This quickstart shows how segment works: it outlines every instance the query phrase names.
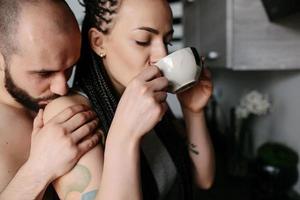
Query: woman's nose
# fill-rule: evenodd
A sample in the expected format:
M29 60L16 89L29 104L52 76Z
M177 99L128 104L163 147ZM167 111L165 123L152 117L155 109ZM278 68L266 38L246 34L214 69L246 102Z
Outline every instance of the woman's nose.
M153 49L152 55L151 58L151 65L153 65L159 61L161 59L166 56L167 56L168 53L167 48L164 43L162 44L161 44L158 46L154 48Z

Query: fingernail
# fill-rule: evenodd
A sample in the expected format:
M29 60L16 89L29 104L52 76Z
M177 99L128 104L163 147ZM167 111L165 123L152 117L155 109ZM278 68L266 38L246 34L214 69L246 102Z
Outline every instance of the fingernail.
M100 129L98 129L97 132L98 135L102 136L104 134L102 130Z
M93 141L89 143L89 148L92 148L94 146L94 142Z

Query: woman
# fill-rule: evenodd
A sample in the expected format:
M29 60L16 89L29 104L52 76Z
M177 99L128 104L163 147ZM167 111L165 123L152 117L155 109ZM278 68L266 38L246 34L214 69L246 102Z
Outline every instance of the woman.
M70 199L94 199L96 195L96 189L100 187L96 199L192 199L192 178L202 188L209 188L213 182L214 172L214 157L211 142L205 124L204 109L211 95L212 87L208 71L205 69L197 86L177 95L181 105L187 129L185 135L180 135L172 123L172 116L168 110L166 102L168 81L154 65L158 60L167 55L167 48L172 38L172 15L168 2L164 0L85 0L86 12L82 33L83 39L82 54L77 69L75 80L76 86L83 94L75 94L55 100L48 105L45 110L45 120L49 119L62 109L71 105L80 103L89 104L95 110L99 117L105 137L105 154L103 144L84 156L73 170L59 180L54 185L61 198Z

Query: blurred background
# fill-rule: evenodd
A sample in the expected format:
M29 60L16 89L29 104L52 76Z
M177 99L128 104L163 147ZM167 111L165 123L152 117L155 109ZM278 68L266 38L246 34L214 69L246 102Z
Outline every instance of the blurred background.
M206 56L206 64L213 73L214 93L211 101L206 110L208 126L210 130L217 157L217 171L216 180L212 188L207 191L198 191L199 199L243 199L268 200L279 199L284 200L299 199L300 187L300 182L298 178L300 169L299 159L300 147L300 0L173 0L169 0L173 11L175 33L170 51L189 46L196 47L200 55ZM66 0L74 11L80 25L83 18L83 9L76 0ZM182 114L175 96L169 95L168 100L175 115L181 120Z

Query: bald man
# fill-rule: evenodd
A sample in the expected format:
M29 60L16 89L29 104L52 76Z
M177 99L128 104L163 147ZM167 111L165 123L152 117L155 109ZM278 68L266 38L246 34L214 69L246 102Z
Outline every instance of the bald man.
M42 108L55 98L67 94L68 90L67 80L70 76L74 65L79 57L81 41L79 29L75 18L65 1L61 0L0 0L0 106L0 200L25 200L40 199L44 196L44 192L51 182L71 170L81 156L93 148L99 140L99 134L93 134L98 122L95 114L83 105L78 105L70 107L58 114L45 124L43 120L43 113Z

